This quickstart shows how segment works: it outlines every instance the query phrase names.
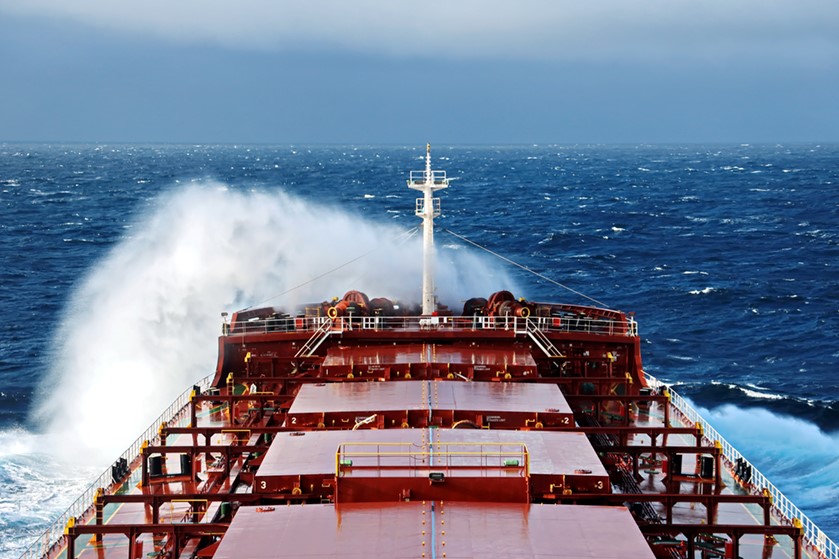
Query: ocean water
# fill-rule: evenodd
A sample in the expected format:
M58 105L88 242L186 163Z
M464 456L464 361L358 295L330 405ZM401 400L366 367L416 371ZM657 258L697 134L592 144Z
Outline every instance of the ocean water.
M413 192L405 186L408 171L423 169L423 146L0 145L0 484L0 558L15 558L183 389L213 369L221 313L252 305L326 300L355 287L374 295L419 299L419 253ZM440 298L456 309L467 298L506 288L530 299L587 303L586 299L464 244L450 230L611 307L637 313L645 368L703 408L711 422L834 540L839 539L839 228L839 145L808 145L576 146L433 146L434 166L459 179L440 195L444 214L438 223Z

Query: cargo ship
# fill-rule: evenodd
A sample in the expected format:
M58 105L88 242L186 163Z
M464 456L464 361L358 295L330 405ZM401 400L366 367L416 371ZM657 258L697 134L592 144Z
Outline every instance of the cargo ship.
M839 558L837 546L679 395L643 370L638 322L632 314L604 307L525 300L506 290L471 295L453 310L437 301L435 283L434 219L440 215L438 191L450 185L445 171L433 170L429 145L423 170L409 172L408 187L421 193L414 210L423 227L422 301L408 304L350 289L341 297L292 308L250 308L222 316L216 370L187 389L161 416L24 554L23 558L357 558L728 558Z

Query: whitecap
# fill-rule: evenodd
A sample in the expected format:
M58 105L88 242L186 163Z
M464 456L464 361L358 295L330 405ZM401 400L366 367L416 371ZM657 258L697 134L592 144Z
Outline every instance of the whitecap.
M690 295L708 294L716 291L716 289L712 287L706 287L706 288L699 290L692 290L688 293L692 294Z
M748 384L749 388L738 386L736 387L745 394L750 397L754 398L774 400L781 400L786 398L786 396L780 394L762 391L760 390L764 390L759 387L753 385L749 385Z
M689 356L669 355L668 356L668 357L675 360L687 362L692 362L697 360L693 357Z

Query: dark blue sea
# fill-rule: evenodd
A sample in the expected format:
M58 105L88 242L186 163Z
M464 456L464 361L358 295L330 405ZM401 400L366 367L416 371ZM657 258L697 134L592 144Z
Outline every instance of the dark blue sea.
M420 222L414 215L416 193L405 186L408 171L422 169L425 145L414 146L0 145L0 558L14 558L193 381L213 371L221 312L258 304L326 300L354 288L372 295L420 299L418 236L405 238ZM506 288L529 299L589 303L585 298L463 243L449 230L608 306L636 313L642 336L645 368L704 409L710 422L836 541L839 533L839 145L569 146L433 147L433 166L458 179L441 193L443 214L437 225L439 297L455 309L467 298Z

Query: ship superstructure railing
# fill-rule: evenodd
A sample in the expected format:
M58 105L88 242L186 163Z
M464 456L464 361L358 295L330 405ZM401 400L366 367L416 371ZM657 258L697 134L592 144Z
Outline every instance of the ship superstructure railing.
M637 322L631 318L624 321L582 316L570 317L532 316L528 317L508 316L476 316L471 317L455 316L341 316L332 319L332 331L347 331L362 330L366 331L391 330L419 331L424 330L526 331L529 326L548 333L582 333L615 336L638 336ZM331 319L319 317L310 317L254 319L246 322L236 323L234 327L224 332L229 336L240 336L244 334L261 334L289 332L315 332L324 328L324 321Z
M117 482L114 478L113 471L109 468L96 478L78 498L52 523L45 530L42 535L23 552L19 559L41 559L55 546L59 544L69 520L73 518L81 518L91 511L94 505L94 497L99 488L105 488L107 493L111 492ZM211 384L214 374L210 374L201 379L175 399L165 411L118 457L117 462L124 460L128 465L140 456L140 450L144 441L156 441L161 424L165 423L169 425L184 415L192 393L196 388L200 391L206 390Z
M448 472L455 470L479 470L488 475L492 472L503 471L506 475L511 471L518 471L526 479L530 474L530 459L527 447L524 443L512 442L478 442L472 443L460 442L454 443L436 442L432 444L420 446L413 443L389 442L349 442L340 444L336 452L335 470L337 477L341 477L351 470L355 473L362 471L405 470L417 475L426 475L430 470Z
M739 461L751 468L750 488L753 493L758 494L767 493L771 496L773 507L782 518L790 523L800 522L806 541L823 556L828 559L839 559L839 546L833 541L764 475L735 448L684 398L668 386L650 374L645 372L646 379L650 386L657 389L666 388L672 404L682 415L686 421L702 427L705 438L713 443L718 442L721 447L723 456L732 464Z

